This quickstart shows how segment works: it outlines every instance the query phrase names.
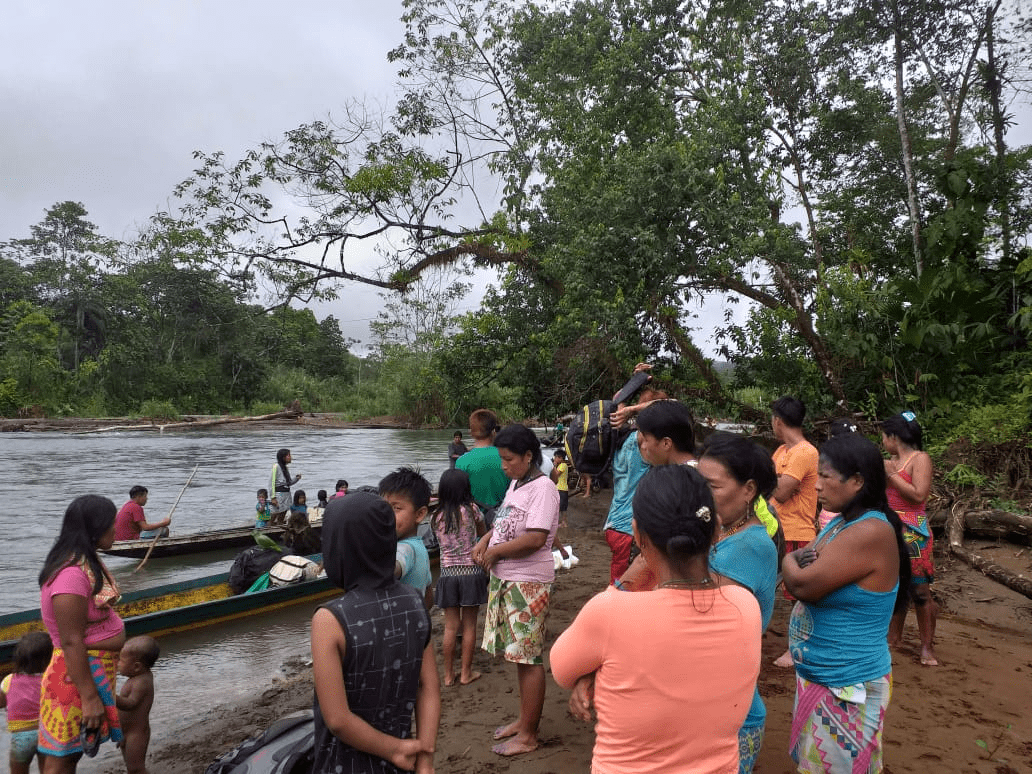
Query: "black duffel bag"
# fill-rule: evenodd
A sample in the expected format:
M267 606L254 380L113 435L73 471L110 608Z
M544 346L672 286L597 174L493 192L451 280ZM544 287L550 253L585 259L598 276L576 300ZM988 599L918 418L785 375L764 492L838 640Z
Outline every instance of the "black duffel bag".
M279 550L261 547L256 545L244 550L236 557L230 570L228 582L235 595L246 592L260 576L267 572L283 557L283 553Z

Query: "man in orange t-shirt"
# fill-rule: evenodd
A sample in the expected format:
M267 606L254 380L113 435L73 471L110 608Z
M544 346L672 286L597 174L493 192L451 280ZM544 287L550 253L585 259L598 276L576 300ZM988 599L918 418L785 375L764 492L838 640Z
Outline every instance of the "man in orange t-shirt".
M805 439L802 429L806 406L795 397L783 396L772 404L772 431L781 444L772 455L778 479L777 486L772 496L778 517L784 532L786 554L804 547L816 538L817 499L816 485L819 457L817 449ZM791 655L787 651L774 662L777 666L789 667L793 665ZM785 590L785 598L795 599Z

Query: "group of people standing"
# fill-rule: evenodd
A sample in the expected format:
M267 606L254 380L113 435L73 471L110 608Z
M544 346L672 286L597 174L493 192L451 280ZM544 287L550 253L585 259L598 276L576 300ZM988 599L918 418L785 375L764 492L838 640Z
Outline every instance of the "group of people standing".
M773 403L772 429L781 444L772 456L742 437L716 432L696 452L690 413L679 404L645 395L636 407L621 407L613 416L618 426L637 413L637 428L619 448L614 461L614 493L605 534L612 551L611 590L585 607L604 611L575 622L553 647L551 660L558 679L572 687L571 712L589 719L592 698L598 713L596 756L603 754L607 771L637 771L635 761L648 760L650 770L728 771L727 761L737 758L739 772L751 771L763 739L764 707L756 690L743 718L742 703L728 694L743 675L757 679L759 638L774 608L779 549L787 598L798 600L792 612L787 666L795 668L798 686L789 748L800 772L881 771L881 732L891 684L890 643L898 642L909 600L917 605L923 664L936 665L931 639L935 609L927 588L933 577L930 536L924 511L932 474L915 416L908 411L882 422L882 443L889 460L849 422L835 422L834 436L817 450L802 437L804 406L789 396ZM676 681L680 711L691 718L693 711L723 718L723 763L696 767L694 755L684 755L678 769L644 728L662 726L657 716L637 731L627 725L633 709L620 703L634 692L626 681L641 668L637 689L649 686L660 666L648 670L641 642L661 641L682 620L686 628L680 646L693 656L729 640L716 615L729 582L748 589L759 606L760 624L748 646L736 651L724 645L703 676ZM646 506L655 495L656 474L690 476L666 471L679 463L682 470L698 469L712 499L698 502L682 492L684 534L677 537L655 529ZM647 615L633 627L637 636L621 641L617 625L631 614L617 592L657 590L690 588L694 603L672 620ZM713 752L714 728L699 737L693 725L668 732L677 749ZM589 628L575 650L581 659L587 646L599 666L587 675L567 671L566 640ZM709 508L714 508L721 527L713 533L713 544L699 545L697 530L707 534ZM683 664L668 650L662 670L691 676L693 664ZM602 738L610 711L616 745L609 746ZM722 686L699 690L717 674ZM735 602L744 617L751 606ZM642 555L630 561L630 545ZM661 700L673 691L664 683ZM643 611L657 600L638 603ZM825 509L818 520L818 499Z
M772 427L781 444L772 456L746 438L718 432L697 447L691 413L684 405L653 390L613 412L613 426L628 428L613 460L614 490L604 535L612 553L609 587L588 602L549 651L553 678L571 691L570 712L596 722L593 768L610 772L751 772L763 741L766 711L757 689L761 637L773 614L780 561L786 594L797 600L790 621L789 656L798 681L789 749L800 771L881 771L881 733L891 690L890 640L898 640L910 599L918 608L923 663L934 665L931 537L923 511L932 475L915 417L907 411L882 423L885 460L877 446L848 426L817 449L802 437L803 406L794 397L774 402ZM523 424L500 426L494 413L481 408L469 417L474 445L441 477L438 509L430 511L429 484L415 471L403 469L381 481L380 497L362 492L329 500L323 519L323 551L327 575L347 594L317 610L311 626L316 716L315 771L431 771L440 715L440 687L428 613L432 602L445 611L444 685L467 684L479 678L472 665L478 610L487 606L481 647L517 665L518 713L493 731L494 752L507 757L535 751L547 684L543 655L554 573L552 549L560 517L560 494L553 479L543 473L540 440ZM114 541L115 508L107 498L88 496L74 500L40 576L42 609L53 651L41 680L40 751L48 753L44 771L71 771L92 740L120 737L114 677L127 644L122 623L113 609L118 590L96 553ZM441 576L431 601L418 547L401 550L427 517L441 544ZM282 450L283 481L295 483Z
M691 413L684 405L653 392L613 412L614 425L637 424L619 445L614 462L614 496L606 526L606 540L612 550L611 587L588 602L551 648L549 659L554 680L571 690L570 712L596 722L593 767L608 772L670 771L751 772L763 743L766 711L757 689L761 637L773 614L780 566L787 595L797 601L791 617L789 658L796 671L797 689L789 749L801 772L880 771L881 735L891 688L890 628L931 579L930 536L919 534L932 469L919 455L920 428L911 414L882 423L886 461L876 445L848 427L816 450L801 434L804 407L792 397L774 402L772 426L781 445L773 456L743 437L718 432L696 446ZM540 441L522 424L500 428L493 413L482 409L469 418L475 445L441 479L442 494L458 482L466 495L430 519L449 551L435 600L445 610L445 686L476 680L471 664L477 613L487 591L482 648L515 664L519 702L516 716L493 731L495 753L511 757L535 751L547 683L543 655L554 568L550 552L559 522L559 489L542 471ZM424 649L421 662L413 665L408 706L415 707L416 737L398 732L386 748L364 747L365 737L339 724L322 738L346 751L386 758L401 770L429 771L439 714L439 689L425 625L408 654ZM358 673L341 677L347 702L365 678ZM931 644L922 625L922 661L930 664ZM454 666L457 632L463 632L458 680ZM896 495L910 507L901 514L889 504ZM331 508L324 529L335 530ZM895 479L917 486L897 488Z
M412 579L403 565L401 544L428 514L429 487L417 472L402 468L380 483L380 498L362 492L330 504L323 516L324 555L328 576L348 593L317 611L312 624L312 648L316 693L315 771L431 771L440 715L440 684L430 637L429 602L421 582ZM478 409L469 420L475 446L441 476L438 506L428 517L441 546L441 571L433 600L446 616L443 648L444 686L473 683L480 675L472 669L478 610L487 604L482 648L516 663L520 703L517 719L496 728L494 752L506 757L537 749L537 733L545 696L544 634L554 569L551 548L559 522L559 495L555 484L542 471L540 441L530 429L518 423L501 428L493 412ZM458 631L463 632L458 677L454 667Z

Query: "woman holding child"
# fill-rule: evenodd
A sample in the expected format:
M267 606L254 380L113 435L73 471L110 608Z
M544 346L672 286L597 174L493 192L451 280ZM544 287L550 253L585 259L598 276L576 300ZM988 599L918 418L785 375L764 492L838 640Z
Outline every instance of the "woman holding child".
M628 774L647 771L737 773L739 764L739 731L750 708L760 664L761 617L759 605L750 591L711 572L708 552L720 534L713 496L700 472L684 464L653 467L640 482L633 499L634 535L646 563L660 581L654 591L625 594L613 586L590 600L550 650L551 671L559 684L569 688L586 675L595 674L594 700L597 711L596 739L591 769L614 774Z
M74 772L83 753L93 756L102 740L122 741L115 701L116 672L119 652L125 642L124 624L114 609L120 595L114 581L98 556L97 549L108 549L114 543L116 507L109 498L89 494L72 500L65 513L59 535L47 556L38 578L41 589L41 617L55 649L42 679L38 745L45 774Z
M491 749L497 754L511 756L534 751L538 745L538 727L543 708L545 692L545 673L542 656L545 627L554 572L552 545L559 522L559 494L555 484L540 469L542 458L539 440L534 432L519 423L502 428L495 438L503 469L511 482L491 529L476 545L472 553L473 560L490 574L483 643L486 651L516 663L520 698L520 713L516 720L495 729L494 738L500 742Z
M795 665L797 686L789 751L800 772L877 772L882 770L882 728L891 692L891 660L886 638L894 607L907 603L910 572L909 558L902 534L900 519L886 501L884 463L877 447L861 435L852 433L829 439L820 449L817 491L824 508L837 514L810 544L787 555L781 564L786 588L798 600L790 618L789 647Z

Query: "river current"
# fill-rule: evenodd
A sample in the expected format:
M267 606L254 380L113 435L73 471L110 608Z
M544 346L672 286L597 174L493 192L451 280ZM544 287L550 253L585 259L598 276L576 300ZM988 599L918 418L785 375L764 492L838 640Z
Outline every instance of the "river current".
M59 529L65 507L76 495L91 493L106 495L121 508L131 487L139 483L149 489L148 520L161 520L168 514L196 464L197 472L172 515L172 532L182 534L253 523L257 488L267 488L277 449L285 447L292 451L291 474L303 474L295 489L304 489L312 505L320 488L332 493L337 479L346 478L351 488L376 484L383 475L402 465L417 465L435 489L441 474L448 466L447 449L453 431L299 429L194 431L178 433L125 432L90 434L34 433L0 433L0 454L7 464L8 485L0 507L0 614L39 606L37 575ZM241 621L161 638L162 654L155 668L156 698L151 717L154 746L203 713L210 705L242 698L267 685L287 658L308 657L308 627L315 603ZM131 573L140 560L105 557L123 592L229 570L235 551L150 560L138 574ZM97 758L80 762L79 772L97 772L121 760L113 745L105 744ZM0 761L7 760L8 734L0 734Z

